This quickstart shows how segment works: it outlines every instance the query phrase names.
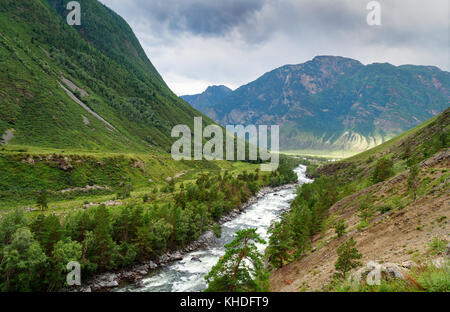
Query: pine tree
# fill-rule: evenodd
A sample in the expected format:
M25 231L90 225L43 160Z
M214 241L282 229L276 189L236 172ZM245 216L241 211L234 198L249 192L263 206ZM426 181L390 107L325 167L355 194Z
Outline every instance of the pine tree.
M62 238L63 232L58 216L52 214L48 216L40 215L37 217L31 225L31 229L32 229L36 238L40 243L47 255L51 255L54 245Z
M47 192L46 190L41 190L38 194L37 198L37 202L36 202L38 206L42 211L48 209Z
M151 255L153 251L151 247L152 235L152 234L148 225L143 225L137 229L137 232L136 245L138 249L140 259L142 259L142 260L147 258Z
M292 208L289 222L292 230L294 243L295 243L296 247L295 257L298 258L302 257L309 246L311 237L313 232L313 223L312 212L307 206L304 202L296 203Z
M346 228L345 221L342 219L341 219L334 224L334 228L338 238L342 237L346 232Z
M226 253L212 269L205 278L209 284L206 291L215 292L244 292L267 291L268 287L268 274L264 267L263 260L263 255L259 253L255 244L258 243L264 244L266 242L256 233L256 229L249 229L236 232L236 237L231 243L226 245Z
M417 192L419 184L419 177L420 169L417 158L413 155L408 161L409 166L408 185L408 189L413 193L413 197L414 201L416 200L417 196Z
M269 246L266 251L269 261L273 267L279 268L283 267L284 262L288 262L292 259L292 255L290 253L293 247L293 241L291 235L291 231L289 225L282 221L287 217L285 215L280 222L276 222L271 225L268 232L271 235L269 241Z
M337 262L335 263L335 267L336 271L335 276L339 278L344 279L350 270L357 267L361 265L361 263L355 260L361 259L362 256L355 247L356 243L352 237L351 239L339 246L337 250L338 258Z
M377 162L374 170L371 177L372 183L376 184L377 183L384 181L388 178L393 175L393 161L390 159L384 158L380 158Z
M97 251L98 259L98 263L100 267L105 268L112 268L112 260L114 248L114 243L111 236L112 231L111 226L109 214L107 209L105 205L100 205L97 209L95 213L95 225L94 234L98 249Z

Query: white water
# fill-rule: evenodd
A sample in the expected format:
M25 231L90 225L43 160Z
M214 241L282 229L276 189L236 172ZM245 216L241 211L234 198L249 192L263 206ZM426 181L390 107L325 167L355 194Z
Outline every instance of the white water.
M264 240L268 241L268 237L267 230L272 222L278 220L282 212L289 209L290 203L295 197L295 186L293 185L285 189L266 194L234 219L222 225L222 236L212 244L204 248L185 254L182 260L172 262L166 266L153 271L146 277L142 279L141 286L132 285L128 285L120 289L120 291L153 292L197 292L206 289L207 284L204 278L225 252L224 245L232 241L236 231L248 228L257 228L257 231ZM312 182L305 176L306 170L306 166L300 166L294 170L298 176L298 181L299 185ZM262 252L266 246L259 244L258 249ZM193 257L199 258L201 262L192 260Z

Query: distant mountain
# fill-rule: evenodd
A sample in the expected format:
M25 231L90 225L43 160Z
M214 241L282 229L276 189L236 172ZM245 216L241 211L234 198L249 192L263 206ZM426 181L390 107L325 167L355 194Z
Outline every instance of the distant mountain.
M1 0L0 5L0 144L21 145L54 148L127 152L134 151L146 152L156 146L168 151L173 141L171 130L174 125L181 124L192 125L194 116L201 114L178 97L170 90L148 58L130 27L121 17L96 0L78 0L81 6L81 26L69 26L66 21L68 1L56 0ZM204 123L213 123L209 118L204 117Z
M209 109L216 103L222 100L232 92L231 89L223 85L217 86L210 86L202 93L194 95L186 95L180 97L193 106L197 110L201 111L210 117L214 119L216 117L213 110Z
M427 120L448 107L450 98L450 73L431 66L416 66L410 65L396 66L386 63L376 63L365 66L358 61L348 58L332 56L319 56L303 64L283 66L265 74L256 80L235 90L223 99L205 108L198 108L221 124L281 124L281 149L286 150L298 150L318 152L341 151L359 152L379 144Z

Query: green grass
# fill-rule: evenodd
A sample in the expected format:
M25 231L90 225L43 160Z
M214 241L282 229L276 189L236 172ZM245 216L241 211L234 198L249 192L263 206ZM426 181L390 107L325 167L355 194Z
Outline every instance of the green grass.
M70 28L65 21L64 10L61 1L48 0L25 0L21 1L5 0L0 3L0 138L8 129L15 129L14 137L9 143L18 146L32 146L45 149L72 150L99 152L147 153L162 150L168 152L174 139L170 136L172 127L179 124L193 125L193 117L202 115L172 93L148 59L131 29L123 19L95 0L81 0L83 26ZM88 92L87 98L75 95L116 129L112 131L101 121L97 119L69 97L58 84L62 75ZM213 122L203 115L205 126ZM84 124L83 116L89 120L89 125Z
M437 268L433 266L420 267L416 268L409 272L406 280L401 280L397 279L391 280L387 280L383 279L379 285L369 285L365 283L361 283L358 285L347 282L335 282L335 284L332 288L332 291L339 292L450 292L450 265L448 264L442 268Z
M211 161L174 161L169 154L160 152L151 154L124 153L100 153L73 151L66 150L62 154L60 150L28 147L15 147L9 146L4 151L0 151L0 168L9 173L0 177L0 211L7 211L16 207L36 207L36 200L38 191L45 190L56 192L65 189L90 185L108 186L110 190L98 191L92 191L88 193L78 192L73 192L65 194L49 194L49 209L60 211L74 207L80 207L86 202L101 202L114 200L120 183L130 183L133 187L132 196L137 198L152 192L155 187L159 189L167 184L166 178L185 172L183 176L176 180L176 188L182 183L195 182L197 177L203 173L218 174L224 170L229 170L235 177L244 171L252 172L261 166L245 162ZM60 168L60 164L68 162L73 168L69 171L65 171ZM19 150L25 150L28 152L16 152ZM263 176L267 173L259 173Z
M425 122L399 135L390 140L375 147L366 151L360 153L351 157L345 159L344 161L352 162L353 161L360 161L368 159L373 156L388 149L397 143L411 135L415 134L429 125L436 121L439 115L433 117Z

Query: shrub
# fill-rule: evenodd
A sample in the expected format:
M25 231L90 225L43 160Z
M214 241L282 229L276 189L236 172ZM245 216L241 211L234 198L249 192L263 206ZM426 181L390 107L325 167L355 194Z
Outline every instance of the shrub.
M219 223L215 223L212 228L212 230L216 237L219 238L221 237L222 231L221 225Z
M375 168L372 174L371 179L372 183L375 184L384 181L393 175L393 162L391 159L383 158L377 161Z
M346 232L346 228L345 221L342 219L339 220L339 221L334 224L334 228L338 238L342 237Z
M447 241L438 237L436 237L429 243L429 247L428 251L433 255L439 254L443 253L446 249L447 243Z
M391 211L391 207L388 205L384 205L377 208L377 210L382 214L384 214L390 211Z

